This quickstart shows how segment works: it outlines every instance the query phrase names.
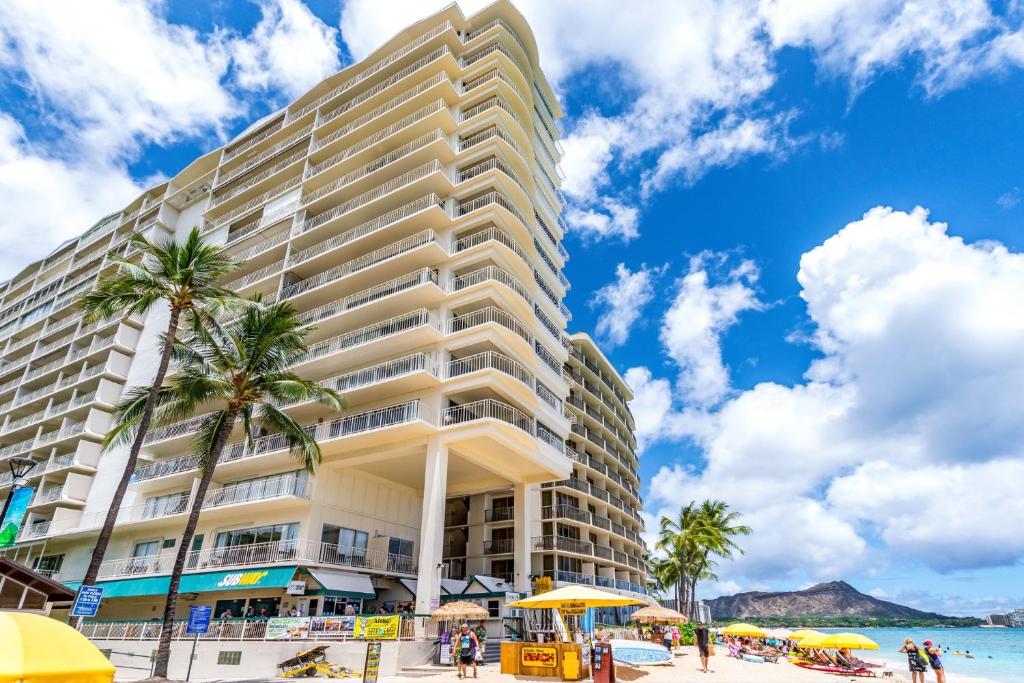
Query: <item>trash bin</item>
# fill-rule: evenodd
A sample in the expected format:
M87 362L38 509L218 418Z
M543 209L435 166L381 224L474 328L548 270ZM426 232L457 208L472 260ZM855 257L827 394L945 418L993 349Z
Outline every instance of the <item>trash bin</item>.
M581 670L579 652L571 650L564 650L562 653L562 679L568 681L575 681L581 678L580 674Z

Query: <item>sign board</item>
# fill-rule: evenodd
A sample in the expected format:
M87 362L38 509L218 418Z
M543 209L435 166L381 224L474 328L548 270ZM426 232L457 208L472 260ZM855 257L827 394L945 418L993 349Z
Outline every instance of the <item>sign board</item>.
M354 633L356 616L322 616L320 617L312 617L310 620L309 635L319 637L351 637Z
M559 606L559 611L563 616L583 616L586 612L586 604L583 602L562 602Z
M286 593L289 595L305 595L306 589L306 581L295 580L289 582L286 588Z
M452 642L452 635L450 631L446 631L441 634L439 642L439 664L444 665L449 665L453 663Z
M265 638L268 640L278 640L301 639L308 637L310 626L310 617L273 617L268 620Z
M195 605L190 608L186 631L187 634L204 634L208 632L210 624L212 612L212 607L208 605Z
M388 616L358 617L355 622L354 637L370 640L397 640L399 635L401 616Z
M514 592L505 592L505 598L506 602L514 602L519 600L525 597L522 593Z
M382 644L379 642L368 642L367 649L363 672L363 683L376 683L378 678L381 648Z
M7 511L0 523L0 548L10 547L14 545L21 530L28 507L36 491L35 487L18 487L11 492Z
M84 585L80 587L71 611L71 617L95 617L99 609L104 588L97 586L92 586Z
M546 668L556 668L558 660L558 649L553 647L531 646L523 646L521 649L521 665L525 667Z

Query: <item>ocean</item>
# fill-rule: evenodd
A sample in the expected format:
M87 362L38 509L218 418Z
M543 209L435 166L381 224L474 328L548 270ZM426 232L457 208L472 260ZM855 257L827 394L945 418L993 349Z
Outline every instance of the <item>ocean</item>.
M1024 629L996 628L914 628L910 629L890 628L865 628L861 629L818 629L824 632L844 631L862 633L879 644L880 649L876 651L864 651L857 653L866 660L886 663L887 667L909 678L906 655L898 652L905 638L909 636L919 645L927 638L942 646L944 653L942 660L947 672L947 683L1024 683ZM958 650L963 653L968 650L975 655L974 660L952 654ZM936 679L930 670L926 675L926 681L932 682Z

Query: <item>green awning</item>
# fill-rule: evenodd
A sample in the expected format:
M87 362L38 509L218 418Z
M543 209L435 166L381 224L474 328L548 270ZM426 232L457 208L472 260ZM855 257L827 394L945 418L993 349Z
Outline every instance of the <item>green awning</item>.
M307 568L306 570L323 588L327 590L329 595L339 595L353 598L372 599L376 598L376 593L369 576L359 574L315 568Z
M250 589L285 588L296 572L297 566L246 569L183 575L179 585L179 593L192 593ZM135 597L166 594L169 587L170 577L163 576L105 581L100 581L96 584L104 589L103 598ZM80 582L68 583L69 588L77 590Z

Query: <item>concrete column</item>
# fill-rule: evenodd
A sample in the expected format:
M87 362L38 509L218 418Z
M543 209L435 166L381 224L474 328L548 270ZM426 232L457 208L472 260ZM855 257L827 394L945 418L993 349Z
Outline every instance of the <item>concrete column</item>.
M430 614L440 605L440 583L444 526L444 518L448 464L448 446L433 438L428 444L425 469L418 567L416 609L417 614Z
M514 541L514 579L513 584L516 592L529 593L531 588L530 578L532 561L532 547L533 517L535 513L532 499L528 494L527 484L517 483L514 487L514 518L515 522Z

